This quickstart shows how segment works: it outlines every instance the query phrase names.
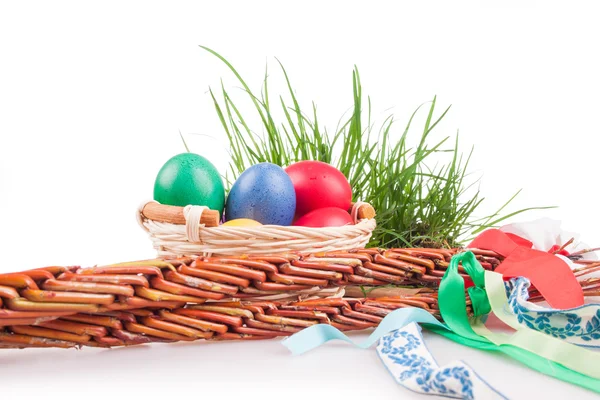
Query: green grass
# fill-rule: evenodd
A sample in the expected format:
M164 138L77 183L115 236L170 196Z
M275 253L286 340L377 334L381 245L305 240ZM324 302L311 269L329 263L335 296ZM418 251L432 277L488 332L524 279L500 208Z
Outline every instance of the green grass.
M337 128L330 134L320 123L314 102L308 110L301 108L288 75L283 65L278 60L287 88L286 99L283 95L273 98L269 92L267 71L263 80L260 94L255 94L235 68L220 54L204 46L199 46L221 60L235 76L256 114L251 119L260 121L260 126L250 126L250 120L243 115L222 82L219 91L210 90L215 109L230 143L231 161L226 177L228 187L249 166L262 162L270 162L284 167L300 160L320 160L336 166L348 179L353 189L353 200L368 201L377 210L377 226L370 245L383 247L442 246L451 247L459 245L471 236L508 218L529 210L549 207L534 207L503 214L504 210L520 192L515 193L498 211L481 219L474 216L484 200L476 186L478 179L471 179L468 168L473 149L466 155L459 151L458 133L453 141L449 136L437 140L433 138L432 132L448 112L450 107L437 112L435 99L417 108L406 124L400 127L400 138L394 139L398 124L391 114L376 129L371 120L371 100L367 98L367 112L363 110L364 102L359 72L356 67L352 74L352 108L350 114L341 118ZM426 107L427 117L417 125L417 112ZM439 161L440 157L446 161L432 166L433 160ZM278 113L282 120L275 120ZM411 136L416 129L418 136Z

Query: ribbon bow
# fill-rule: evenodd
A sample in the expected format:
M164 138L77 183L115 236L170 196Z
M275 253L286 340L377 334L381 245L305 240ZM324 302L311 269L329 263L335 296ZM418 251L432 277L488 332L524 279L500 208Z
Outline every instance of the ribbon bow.
M532 242L513 234L503 232L497 229L490 229L479 235L468 247L493 251L506 258L495 271L501 274L506 278L521 277L527 277L552 308L565 309L578 307L584 304L583 290L567 263L554 255L543 251L532 249Z
M467 288L467 291L472 304L474 315L475 317L488 314L491 310L491 308L485 288L485 269L477 262L474 254L470 251L468 252L460 253L452 258L444 279L452 279L449 277L457 273L459 263L462 263L462 266L470 277L474 285Z

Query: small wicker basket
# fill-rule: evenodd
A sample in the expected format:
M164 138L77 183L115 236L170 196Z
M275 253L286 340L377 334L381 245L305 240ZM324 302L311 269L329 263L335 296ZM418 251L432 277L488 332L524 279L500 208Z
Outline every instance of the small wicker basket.
M362 202L354 203L349 211L355 221L354 225L318 228L291 226L265 225L256 227L219 226L219 212L199 206L180 207L164 205L152 201L141 204L137 214L139 224L149 235L158 256L162 258L220 255L236 256L294 252L299 253L310 253L345 250L363 248L367 245L376 226L374 209L370 204Z

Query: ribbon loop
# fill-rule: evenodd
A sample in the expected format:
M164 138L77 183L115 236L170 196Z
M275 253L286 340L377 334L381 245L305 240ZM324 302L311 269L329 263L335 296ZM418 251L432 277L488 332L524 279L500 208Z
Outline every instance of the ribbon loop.
M485 288L485 270L477 260L475 256L472 252L469 251L458 254L451 259L451 265L454 271L458 271L458 264L462 262L463 267L473 282L474 286L469 287L467 291L472 304L473 311L475 317L482 316L488 314L491 310L490 304L488 298Z

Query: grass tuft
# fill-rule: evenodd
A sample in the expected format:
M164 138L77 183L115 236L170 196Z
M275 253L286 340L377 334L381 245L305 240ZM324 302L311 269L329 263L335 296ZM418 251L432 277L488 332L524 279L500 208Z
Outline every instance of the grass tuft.
M221 60L235 76L252 105L262 125L260 135L252 130L222 82L218 94L210 88L210 93L216 112L230 143L232 158L225 178L229 186L249 166L262 162L270 162L284 167L301 160L319 160L336 166L348 179L353 189L353 200L368 201L377 211L377 226L370 245L384 247L452 247L460 245L469 237L525 211L551 207L534 207L501 214L521 191L517 192L493 214L482 218L473 217L484 200L476 186L480 179L470 180L468 169L473 149L466 155L460 152L458 132L453 142L449 136L438 140L432 139L431 133L447 114L450 106L438 113L436 97L416 109L402 129L400 139L392 139L392 130L398 126L392 114L376 130L371 121L371 101L367 98L367 113L363 111L363 97L359 71L355 66L352 75L353 104L350 115L341 119L335 131L330 135L320 124L315 103L307 112L301 108L286 70L281 62L277 60L287 87L287 100L282 94L272 103L269 92L267 70L259 94L253 93L240 74L223 56L205 46L199 46ZM427 114L415 146L409 144L409 132L413 132L417 113L427 106ZM444 163L430 167L431 161L444 158ZM282 121L275 121L276 111L284 116Z

